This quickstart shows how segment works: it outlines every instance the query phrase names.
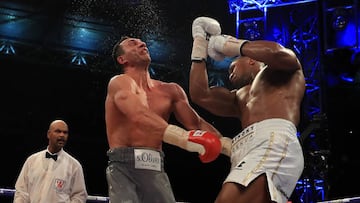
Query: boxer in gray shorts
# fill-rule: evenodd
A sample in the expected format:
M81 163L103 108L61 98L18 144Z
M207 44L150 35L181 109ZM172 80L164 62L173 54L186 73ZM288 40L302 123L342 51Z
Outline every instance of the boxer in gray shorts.
M109 158L109 164L106 171L106 175L109 187L109 195L112 197L111 202L119 203L123 202L132 203L138 203L151 202L153 203L176 202L172 190L168 177L164 170L164 156L163 152L144 148L123 147L108 150L107 154Z

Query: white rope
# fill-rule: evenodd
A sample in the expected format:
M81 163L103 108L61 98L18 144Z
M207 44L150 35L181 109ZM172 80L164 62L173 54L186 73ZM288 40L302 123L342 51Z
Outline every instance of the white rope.
M348 203L352 202L356 203L354 202L358 202L360 201L360 197L354 197L352 198L347 198L335 200L333 200L318 202L319 203Z
M109 197L102 196L98 196L88 195L88 196L87 200L89 201L106 202L108 203L109 201ZM12 189L0 188L0 196L13 196L15 192L15 189ZM179 203L190 203L188 202L176 202Z
M88 196L87 200L92 201L105 202L109 202L109 198L107 197L102 196L98 196L88 195ZM10 189L0 188L0 196L13 196L15 192L15 189Z

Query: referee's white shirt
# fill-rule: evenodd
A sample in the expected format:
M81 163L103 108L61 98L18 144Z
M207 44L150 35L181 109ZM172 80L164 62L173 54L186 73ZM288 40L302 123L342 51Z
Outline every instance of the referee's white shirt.
M73 157L62 149L57 153L58 155L57 161L50 158L45 158L47 149L33 154L27 158L22 168L15 185L14 203L85 203L88 196L85 183L83 171L81 164Z

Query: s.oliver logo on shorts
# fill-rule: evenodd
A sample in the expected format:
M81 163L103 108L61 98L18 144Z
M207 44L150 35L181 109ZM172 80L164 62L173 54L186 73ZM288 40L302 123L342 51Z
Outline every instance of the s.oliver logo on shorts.
M147 169L152 170L161 171L161 160L160 153L157 151L150 150L144 149L136 149L134 150L135 162L135 168L142 169Z

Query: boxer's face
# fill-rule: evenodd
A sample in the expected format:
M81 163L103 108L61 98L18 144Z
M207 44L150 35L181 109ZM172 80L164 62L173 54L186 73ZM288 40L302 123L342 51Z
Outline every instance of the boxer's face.
M129 38L120 43L120 45L124 51L124 54L118 57L120 57L121 58L120 63L124 64L125 62L130 63L140 61L144 61L148 62L151 60L149 52L145 42L141 41L140 39L134 38Z
M230 64L229 71L229 79L232 84L235 88L240 88L251 83L254 78L253 62L255 62L253 60L247 57L240 57L236 59Z

